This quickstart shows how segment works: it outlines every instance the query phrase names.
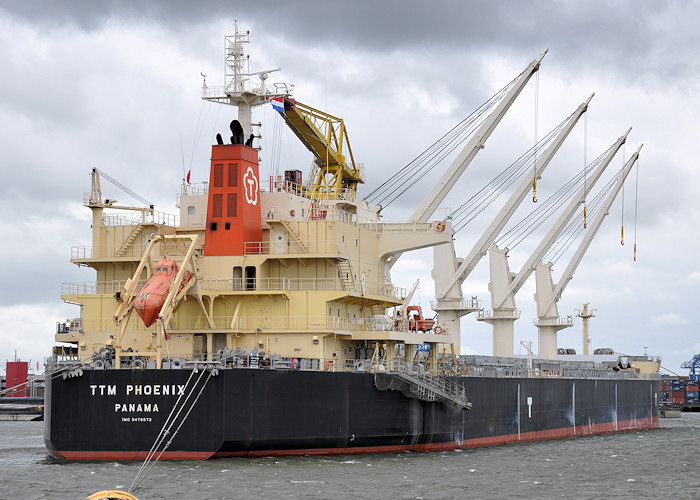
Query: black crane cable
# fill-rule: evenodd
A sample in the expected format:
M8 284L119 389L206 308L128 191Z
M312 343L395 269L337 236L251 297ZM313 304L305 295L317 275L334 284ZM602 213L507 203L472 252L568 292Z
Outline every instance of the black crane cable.
M607 150L586 167L585 171L580 171L563 185L547 199L541 202L538 206L522 219L509 228L499 236L497 243L499 247L506 247L513 250L516 247L550 218L565 203L569 201L575 192L579 190L583 183L585 178L597 167L613 146Z
M493 96L424 151L365 197L371 204L380 204L385 207L395 201L432 170L446 157L470 137L487 116L487 112L493 108L504 96L521 76L521 73Z
M140 196L133 191L117 181L113 178L101 170L96 168L96 169L100 176L105 178L121 189L126 193L130 195L139 201L147 207L151 207L154 205L144 198Z
M562 129L571 118L572 113L538 142L509 166L503 170L485 186L450 214L454 231L459 231L465 227L490 205L528 170L536 160L538 153L547 148L552 141L557 137Z
M566 252L573 242L578 239L582 232L586 230L580 220L576 218L572 218L565 229L555 243L546 254L545 259L550 262L556 262ZM588 205L589 216L596 217L606 198L620 178L624 173L624 167L600 190Z

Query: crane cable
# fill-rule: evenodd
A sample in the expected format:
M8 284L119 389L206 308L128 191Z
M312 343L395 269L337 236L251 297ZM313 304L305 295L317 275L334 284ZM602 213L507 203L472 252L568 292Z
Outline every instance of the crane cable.
M624 245L624 216L625 204L624 200L625 194L625 187L624 182L621 188L621 245ZM622 160L622 164L624 168L626 155L625 152L624 145L623 143Z
M527 173L531 159L535 153L535 149L544 149L557 137L562 129L570 119L570 115L539 141L537 145L531 148L505 169L459 207L451 212L449 217L453 222L453 228L457 233L468 224L489 206L515 182Z
M573 242L584 230L576 221L570 221L555 243L551 247L546 256L546 260L555 263L571 245ZM611 191L615 184L624 173L624 166L596 195L591 201L590 207L595 215L602 207L605 198ZM553 257L549 258L550 254Z
M584 161L584 187L583 214L583 228L586 229L587 227L587 205L586 201L587 197L587 186L585 172L585 168L587 164L587 123L588 113L586 113L584 117L584 149L583 153Z
M538 71L535 76L535 96L534 103L535 107L534 112L534 144L533 167L533 203L537 202L536 190L537 176L537 147L538 139L537 141L538 133L538 109L539 87L539 76L540 72Z
M585 170L578 173L559 188L558 190L522 219L509 228L499 236L497 243L499 247L506 247L513 249L524 240L552 216L562 205L570 200L577 190L580 190L583 183L583 179L599 165L614 146L612 146L589 164Z
M635 197L634 220L634 232L633 259L636 263L637 247L637 218L638 198L639 164L639 159L637 159L636 171L635 188Z
M487 117L489 112L499 103L515 84L522 74L520 74L504 87L420 154L365 197L366 200L372 203L387 206L403 195L408 189L417 184L419 180L433 170L435 166L471 136Z

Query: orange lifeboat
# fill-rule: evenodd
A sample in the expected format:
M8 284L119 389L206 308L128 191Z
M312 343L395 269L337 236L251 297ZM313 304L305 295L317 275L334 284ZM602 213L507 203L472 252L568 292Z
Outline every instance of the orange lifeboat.
M421 306L408 306L406 310L408 317L408 327L410 331L421 331L426 332L431 330L435 324L435 320L431 318L423 318Z
M167 297L171 283L176 277L179 271L179 268L174 260L170 259L161 259L155 266L154 273L138 293L134 307L141 318L145 326L148 327L155 323ZM191 272L185 271L180 289L188 282L191 277Z

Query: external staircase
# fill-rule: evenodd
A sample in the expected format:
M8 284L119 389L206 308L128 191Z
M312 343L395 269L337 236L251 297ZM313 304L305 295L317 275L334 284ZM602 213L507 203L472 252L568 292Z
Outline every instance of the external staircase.
M456 383L444 376L435 375L431 375L427 373L422 365L408 362L402 358L394 358L390 364L392 374L408 384L410 392L420 399L426 401L437 401L450 402L455 404L462 408L471 410L471 403L467 400L465 388L461 385Z
M341 281L342 281L344 290L353 292L356 291L356 285L350 261L348 257L339 256L338 261L338 269L339 267Z
M311 244L309 240L305 233L301 229L297 223L293 219L287 218L283 218L279 220L285 228L294 238L297 242L299 246L299 253L309 253Z
M128 236L124 241L119 249L115 253L114 257L122 257L130 246L135 240L143 230L143 224L139 223L140 224L135 225Z

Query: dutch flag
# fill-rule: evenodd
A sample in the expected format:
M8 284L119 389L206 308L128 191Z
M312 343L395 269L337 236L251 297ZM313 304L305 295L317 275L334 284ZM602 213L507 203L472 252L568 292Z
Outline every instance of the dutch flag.
M282 113L284 112L284 99L282 98L271 98L270 101L272 105L274 110L279 112Z

